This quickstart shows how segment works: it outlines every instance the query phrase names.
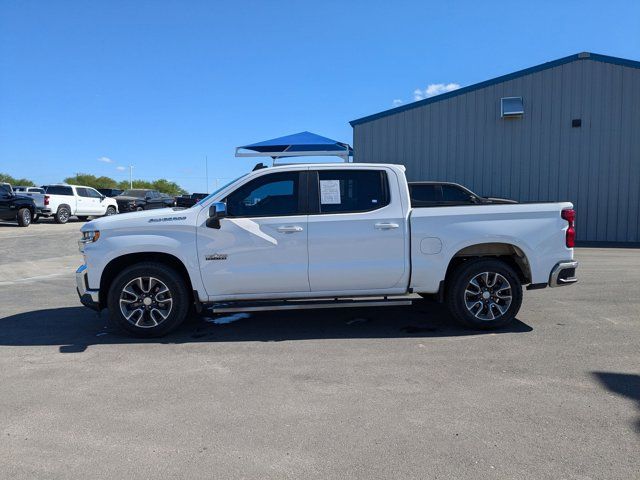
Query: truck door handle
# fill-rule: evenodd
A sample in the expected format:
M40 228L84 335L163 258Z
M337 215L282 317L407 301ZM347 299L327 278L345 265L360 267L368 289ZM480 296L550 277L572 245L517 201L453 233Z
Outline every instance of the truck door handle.
M303 228L300 226L279 226L281 227L277 227L277 231L283 233L294 233L303 231Z
M375 224L375 228L378 229L383 230L394 229L399 228L399 224L395 223L380 222Z

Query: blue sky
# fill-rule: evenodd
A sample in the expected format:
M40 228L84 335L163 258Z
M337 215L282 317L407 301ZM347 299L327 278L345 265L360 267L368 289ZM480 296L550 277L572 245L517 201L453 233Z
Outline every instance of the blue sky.
M133 164L135 178L170 178L191 191L205 190L204 157L208 155L210 184L237 176L253 166L258 159L236 159L233 155L236 146L305 130L351 143L352 131L347 121L373 113L458 85L467 85L584 50L640 60L640 1L616 2L565 1L443 2L413 1L224 2L185 0L34 1L0 0L0 171L33 178L38 184L58 181L79 171L128 179L127 165Z

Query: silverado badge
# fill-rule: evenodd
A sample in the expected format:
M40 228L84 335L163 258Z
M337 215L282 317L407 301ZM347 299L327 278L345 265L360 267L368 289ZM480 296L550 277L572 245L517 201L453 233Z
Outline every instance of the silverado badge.
M215 253L216 254L206 255L205 258L207 261L212 260L226 260L228 256L229 255L225 254Z

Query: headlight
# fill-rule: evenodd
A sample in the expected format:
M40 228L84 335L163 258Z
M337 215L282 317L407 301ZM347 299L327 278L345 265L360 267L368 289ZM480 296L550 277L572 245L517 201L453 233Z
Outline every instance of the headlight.
M88 244L96 242L100 237L100 231L86 231L82 232L82 239L78 241L79 249L81 253L84 253L84 246Z

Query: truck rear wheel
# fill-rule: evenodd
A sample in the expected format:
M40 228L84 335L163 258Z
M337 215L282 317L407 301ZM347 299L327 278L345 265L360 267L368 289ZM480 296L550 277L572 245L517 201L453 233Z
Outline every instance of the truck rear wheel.
M126 269L113 281L109 290L107 302L111 320L124 330L136 336L149 338L163 336L180 325L185 320L189 307L189 295L184 280L181 275L171 268L163 264L154 262L144 262L130 266Z
M68 221L71 215L70 209L68 207L64 206L60 206L57 211L54 217L55 222L59 224L66 224Z
M522 302L522 284L516 272L506 263L497 259L480 258L469 260L462 264L452 273L452 277L447 286L446 296L448 309L454 318L465 326L478 329L490 329L502 327L512 322L519 310Z
M17 221L19 226L22 227L27 227L31 224L32 220L32 218L31 211L27 208L22 208L18 210L17 217Z

